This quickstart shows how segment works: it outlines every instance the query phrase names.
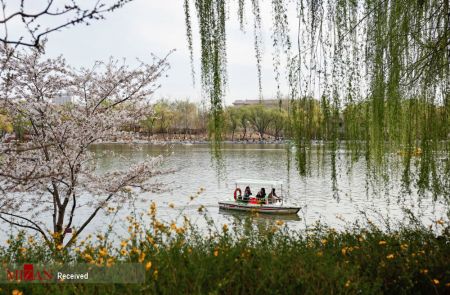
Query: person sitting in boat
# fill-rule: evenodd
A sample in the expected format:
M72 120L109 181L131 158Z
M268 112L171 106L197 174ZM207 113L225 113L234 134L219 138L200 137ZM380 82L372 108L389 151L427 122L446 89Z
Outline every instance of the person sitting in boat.
M264 204L265 203L265 199L266 195L265 188L261 188L261 189L256 196L256 197L258 200L260 204Z
M234 199L240 201L242 201L242 193L240 188L238 187L237 187L234 192Z
M252 194L249 186L248 185L245 189L243 199L243 201L247 202L249 201L250 197Z
M269 203L274 203L278 201L279 200L281 199L276 195L275 190L275 188L272 188L271 194L270 192L268 196Z

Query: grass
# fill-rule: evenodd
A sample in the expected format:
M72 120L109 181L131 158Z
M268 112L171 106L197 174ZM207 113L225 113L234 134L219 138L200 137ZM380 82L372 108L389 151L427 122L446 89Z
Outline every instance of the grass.
M129 236L119 241L110 241L110 233L102 234L79 241L73 248L59 251L48 249L41 241L27 237L23 233L11 238L6 246L0 248L0 259L4 262L36 262L67 261L107 265L129 262L141 263L146 269L146 284L98 284L4 284L0 286L4 294L50 294L140 294L450 294L450 225L441 220L436 221L434 229L411 223L394 231L386 232L370 223L363 227L355 224L344 231L338 231L320 224L305 231L290 231L281 220L262 224L248 218L219 228L208 218L209 230L201 231L185 217L182 224L163 223L156 219L156 208L153 204L149 211L151 223L144 224L141 218L129 217ZM441 234L437 237L436 228Z

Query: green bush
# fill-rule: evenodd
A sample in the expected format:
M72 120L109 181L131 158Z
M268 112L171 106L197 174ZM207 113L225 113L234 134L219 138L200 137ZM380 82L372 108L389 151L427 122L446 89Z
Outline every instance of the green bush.
M141 285L123 284L98 285L86 284L2 284L2 291L9 295L14 290L26 294L140 294L344 294L450 294L450 246L449 225L437 220L436 226L442 234L437 236L432 228L410 225L388 233L371 224L366 227L355 225L344 231L338 231L319 224L305 231L291 231L280 221L261 223L249 218L219 228L209 219L209 230L201 230L184 218L183 225L162 223L156 219L156 207L149 212L151 223L147 226L140 220L130 217L129 237L112 243L106 235L99 235L80 241L70 249L50 251L43 242L28 238L22 233L8 240L8 245L0 248L0 257L3 262L50 262L55 260L67 262L79 262L106 265L128 262L142 263L146 268L146 283Z

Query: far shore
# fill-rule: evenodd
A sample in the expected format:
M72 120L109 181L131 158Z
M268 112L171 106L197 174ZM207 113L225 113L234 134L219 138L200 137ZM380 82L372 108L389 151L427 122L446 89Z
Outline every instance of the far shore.
M210 144L211 142L206 134L154 134L150 136L130 132L122 134L121 136L110 140L103 141L102 143L134 144L149 144L156 145L179 144L183 145L200 144ZM258 133L249 133L245 138L242 134L236 133L235 136L225 136L222 142L226 144L286 144L292 141L281 138L277 138L271 135L266 135L261 139Z
M100 143L105 144L139 144L162 145L170 145L174 144L185 145L192 145L196 144L200 145L205 144L209 144L212 142L208 140L178 139L156 140L132 139L130 140L118 140L104 141ZM227 144L288 144L292 141L288 140L271 140L266 139L262 140L223 140L222 143Z

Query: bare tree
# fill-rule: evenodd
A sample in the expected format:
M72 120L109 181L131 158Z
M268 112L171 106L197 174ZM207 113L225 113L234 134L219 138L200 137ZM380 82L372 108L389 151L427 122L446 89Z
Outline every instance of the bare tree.
M43 0L27 1L23 0L17 1L11 1L1 0L2 15L0 17L0 41L5 45L22 46L42 48L42 41L48 34L74 25L83 24L89 25L92 21L104 19L104 15L120 8L127 3L134 0L102 0L90 1L68 0ZM14 24L14 32L8 29L8 24Z
M142 63L134 70L112 59L105 63L99 61L90 69L75 70L69 67L62 58L44 60L38 50L32 50L31 54L16 52L8 62L8 71L4 71L0 77L0 108L6 111L10 117L18 117L27 122L26 132L28 140L12 143L0 142L0 219L16 226L31 229L40 233L49 245L53 244L61 248L71 245L76 238L89 224L100 210L112 202L125 201L139 192L152 190L151 177L160 173L157 167L161 157L149 158L142 163L131 165L126 169L99 174L95 169L95 154L88 149L94 144L110 138L116 135L121 126L138 122L146 117L141 106L158 86L155 82L167 68L166 58L160 59L155 58L153 64ZM76 99L74 103L58 105L51 101L63 91L70 93ZM86 206L92 210L85 219L78 224L74 224L74 216L80 206ZM74 228L71 238L64 244L68 229ZM51 213L52 219L51 225L49 219Z
M227 128L232 133L231 140L234 141L234 137L235 133L239 126L240 120L240 112L238 108L234 107L228 107L225 111L225 116Z
M249 111L249 121L254 129L258 132L260 136L260 140L263 140L267 129L269 128L273 118L271 111L268 108L264 106L259 104L260 105L256 105L248 107Z

